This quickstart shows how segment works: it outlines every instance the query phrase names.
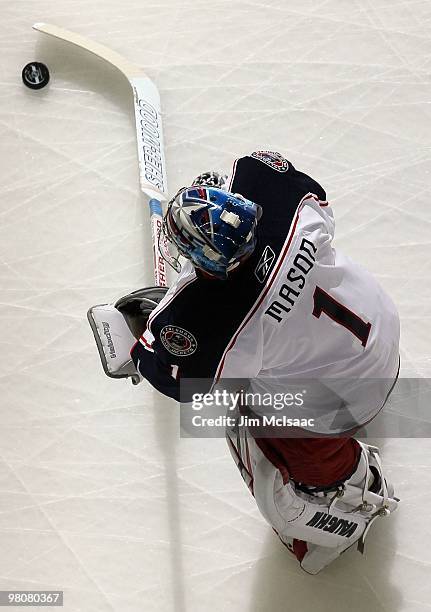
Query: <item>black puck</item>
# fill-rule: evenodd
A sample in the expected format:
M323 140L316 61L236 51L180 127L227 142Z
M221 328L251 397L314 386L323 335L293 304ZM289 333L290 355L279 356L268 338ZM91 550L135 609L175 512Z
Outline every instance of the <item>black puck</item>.
M48 84L50 78L49 71L46 65L42 63L38 62L30 62L23 68L22 73L22 79L24 84L28 87L32 89L40 89L44 87Z

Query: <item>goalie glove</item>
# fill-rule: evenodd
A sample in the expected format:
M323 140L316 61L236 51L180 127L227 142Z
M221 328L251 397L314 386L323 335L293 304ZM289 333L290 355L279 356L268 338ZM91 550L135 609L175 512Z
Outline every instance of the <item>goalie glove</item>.
M130 351L145 330L150 314L163 298L169 289L162 287L150 287L135 291L121 298L114 304L102 304L90 308L87 315L96 343L103 368L107 376L114 378L131 378L133 384L137 384L143 379L136 369L130 356Z
M124 317L129 328L134 337L138 340L142 335L146 328L149 316L166 294L169 288L165 287L159 287L155 286L142 289L133 292L119 299L115 304L115 308L121 312Z
M226 190L226 185L227 175L222 175L217 172L206 172L201 174L193 180L192 186L204 186L217 188L221 189Z

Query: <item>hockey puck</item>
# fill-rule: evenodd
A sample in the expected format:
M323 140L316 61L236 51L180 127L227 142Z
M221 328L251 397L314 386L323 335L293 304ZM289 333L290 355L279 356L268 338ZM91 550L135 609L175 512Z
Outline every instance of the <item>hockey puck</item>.
M30 62L23 68L22 73L22 79L24 84L28 87L32 89L40 89L44 87L48 84L50 78L49 71L46 65L42 63L38 62Z

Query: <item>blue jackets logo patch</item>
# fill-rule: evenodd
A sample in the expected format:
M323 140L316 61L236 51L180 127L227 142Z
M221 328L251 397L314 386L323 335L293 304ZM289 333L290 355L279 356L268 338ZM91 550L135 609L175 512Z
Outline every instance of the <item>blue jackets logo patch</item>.
M160 340L167 351L176 356L188 356L193 354L197 348L197 342L193 334L178 326L172 325L164 326L160 333Z
M281 154L277 152L267 151L258 151L252 153L250 156L264 163L275 170L281 173L288 171L289 167L289 163Z

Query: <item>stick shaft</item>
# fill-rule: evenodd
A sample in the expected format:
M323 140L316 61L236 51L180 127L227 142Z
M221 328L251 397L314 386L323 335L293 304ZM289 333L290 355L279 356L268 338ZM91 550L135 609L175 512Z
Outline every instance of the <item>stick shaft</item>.
M156 286L167 286L166 263L161 254L159 247L159 238L162 227L162 209L160 201L156 199L151 199L149 203L150 211L150 218L153 247L154 271L154 278Z

